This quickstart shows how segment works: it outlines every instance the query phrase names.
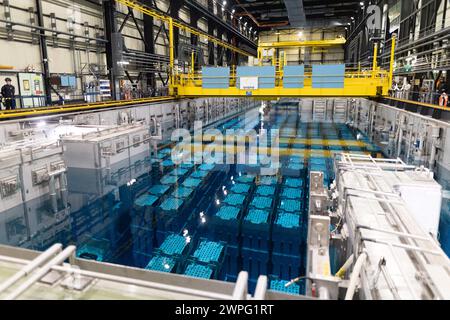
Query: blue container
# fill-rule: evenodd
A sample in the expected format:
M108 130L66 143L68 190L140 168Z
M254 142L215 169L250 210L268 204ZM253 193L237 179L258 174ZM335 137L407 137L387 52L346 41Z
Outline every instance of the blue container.
M250 184L238 183L232 186L234 187L231 188L231 192L236 193L242 194L246 194L248 193L250 189Z
M302 202L298 200L285 199L281 199L279 206L279 210L286 212L293 213L299 215L301 214L302 210Z
M325 166L326 164L326 158L312 157L311 157L309 161L309 164L312 165L317 165L321 166L319 165Z
M213 277L214 271L210 266L207 266L194 263L196 262L192 262L187 265L187 266L183 274L187 276L193 277L197 278L210 279Z
M153 195L160 196L164 195L170 188L170 186L166 185L155 185L151 187L150 187L148 191L149 193Z
M302 259L298 256L278 254L274 252L272 255L272 265L273 267L272 274L277 276L281 279L293 279L301 275L301 270L303 266L302 263Z
M210 171L214 169L215 168L215 164L205 164L207 163L203 164L199 166L199 170L206 171Z
M263 196L274 196L275 194L275 187L273 186L266 186L265 185L257 187L256 192L256 194Z
M136 207L141 208L146 207L150 207L160 198L158 197L153 195L145 194L143 195L142 195L134 201L135 208Z
M299 178L292 178L288 177L290 178L286 178L284 182L284 185L291 188L301 188L303 185L303 180Z
M237 220L241 209L238 208L233 206L222 206L218 212L217 212L216 216L222 220L228 220L226 221L233 220Z
M242 207L244 204L246 198L244 195L231 193L227 195L223 202L233 206L238 206Z
M260 275L267 275L268 273L269 258L269 254L267 250L262 251L258 250L254 250L246 248L242 248L242 270L249 272L249 278L256 280Z
M255 178L255 176L247 175L243 175L239 177L236 177L235 180L237 182L244 183L248 183L250 184L254 182Z
M146 269L154 271L170 273L172 272L176 272L177 260L173 259L172 258L163 256L156 255L151 258L148 264L145 268Z
M292 188L284 187L282 190L281 194L281 198L284 199L288 199L301 200L303 196L303 192L302 189L296 188Z
M222 266L220 275L221 279L226 279L228 274L229 275L237 275L241 270L239 263L240 265L240 258L239 247L236 245L229 245L228 243L227 247L227 251L226 252L224 261Z
M295 214L283 212L277 212L274 223L273 228L272 238L273 242L273 253L281 254L294 255L299 256L301 253L301 245L305 237L302 230L301 225L301 216Z
M181 162L180 167L184 169L188 169L188 170L193 168L194 166L194 164L186 162L183 163L182 164Z
M168 197L167 199L163 201L163 203L158 207L161 209L165 211L176 211L180 209L184 202L182 199L172 197Z
M272 197L263 197L255 196L251 202L250 206L259 209L264 209L268 210L272 207L272 203L273 203Z
M179 176L167 175L160 179L161 184L172 185L176 183L177 183L180 177Z
M135 263L137 263L139 267L145 267L151 257L150 255L154 250L156 234L155 230L151 229L151 225L140 226L133 223L130 227L132 242L132 251Z
M192 255L192 259L196 261L201 264L206 264L221 265L223 261L226 251L226 247L224 242L216 242L210 241L206 239L200 239L198 245L196 249Z
M294 295L299 295L302 293L301 288L298 284L295 283L287 287L285 285L290 282L287 280L270 280L269 283L269 290L275 291L287 294Z
M198 170L194 172L193 172L190 177L195 178L202 179L209 175L209 173L211 172L202 170Z
M185 179L183 183L182 184L184 187L195 188L199 186L202 182L202 180L200 179L190 177L186 179Z
M177 187L173 192L171 196L175 198L186 199L191 196L194 191L194 189L182 186L179 187Z
M210 224L209 231L215 241L225 241L229 245L236 245L239 243L239 239L240 217L241 210L239 207L223 205L216 214L212 216Z
M295 155L290 157L289 162L295 164L304 164L304 158L297 155Z
M342 146L334 145L330 145L329 148L329 150L339 152L343 152L343 150L344 150Z
M185 169L179 167L174 169L168 174L170 175L177 176L181 176L185 175L188 171L189 170Z
M186 238L181 235L171 233L170 232L164 241L157 250L156 248L154 252L159 252L162 254L169 256L181 256L186 253L189 247L188 243L186 239Z
M243 220L242 225L242 246L249 249L262 250L268 250L270 243L270 226L271 216L269 212L264 210L257 209L251 208L248 213Z

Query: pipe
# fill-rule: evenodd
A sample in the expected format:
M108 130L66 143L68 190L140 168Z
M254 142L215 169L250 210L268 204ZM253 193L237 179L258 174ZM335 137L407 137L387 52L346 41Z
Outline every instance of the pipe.
M42 267L39 271L35 273L26 281L10 294L3 300L14 300L20 296L23 293L30 287L38 281L46 274L51 270L53 266L57 265L62 263L74 253L77 247L73 246L69 246L61 252L50 261Z
M345 275L345 274L348 269L352 264L354 259L354 254L352 254L346 261L343 266L339 269L335 276L343 279Z
M367 254L364 250L359 256L356 262L351 275L348 288L345 296L345 300L353 300L354 292L355 294L356 289L362 268L364 265L367 258Z
M429 162L429 168L432 172L434 170L436 154L436 148L437 150L435 143L434 138L432 144L431 148L431 152Z
M38 256L28 264L26 265L19 271L0 285L0 293L2 293L7 289L16 283L17 281L31 273L35 269L52 256L61 251L63 245L59 244L55 244L49 248L44 252Z
M50 192L49 192L51 204L52 209L55 214L58 210L57 205L57 198L55 182L55 176L53 175L51 176L50 177L49 186Z
M64 172L62 172L59 178L60 188L61 193L61 197L64 208L67 208L68 202L68 195L67 184L67 180L66 173Z

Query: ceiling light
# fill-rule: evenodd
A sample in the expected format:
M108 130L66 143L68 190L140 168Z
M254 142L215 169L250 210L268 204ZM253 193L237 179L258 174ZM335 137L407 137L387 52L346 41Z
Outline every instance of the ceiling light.
M228 1L223 1L223 6L226 6L227 2Z
M235 9L232 9L232 14L236 13L235 12Z

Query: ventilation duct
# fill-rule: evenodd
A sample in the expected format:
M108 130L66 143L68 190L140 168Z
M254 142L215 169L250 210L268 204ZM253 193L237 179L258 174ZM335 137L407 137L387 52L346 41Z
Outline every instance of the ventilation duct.
M284 0L288 15L291 28L292 27L302 27L306 25L306 17L304 9L303 0Z

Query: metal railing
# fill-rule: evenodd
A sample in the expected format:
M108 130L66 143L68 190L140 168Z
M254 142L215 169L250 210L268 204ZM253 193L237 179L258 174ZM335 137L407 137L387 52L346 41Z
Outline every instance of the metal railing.
M390 97L398 99L407 100L415 102L424 103L437 106L444 107L449 107L448 100L446 105L440 105L439 101L442 94L437 92L412 91L398 90L390 90Z
M76 290L76 281L96 279L95 287L101 281L112 282L118 286L122 286L125 293L130 285L139 288L155 290L176 295L187 295L193 298L197 298L221 300L253 300L258 299L281 300L293 299L298 300L309 299L304 296L295 296L268 290L266 285L263 289L260 284L258 294L253 297L248 293L248 273L244 271L239 273L236 283L187 277L182 275L164 273L101 262L87 260L75 257L76 246L69 246L63 250L62 244L55 244L50 248L42 253L25 249L0 245L0 269L3 264L8 264L8 269L12 268L10 264L16 265L17 272L3 281L0 285L0 293L1 299L6 300L21 298L44 298L44 295L36 296L40 292L35 290L40 280L50 272L57 272L65 275L71 275L74 283L71 290ZM261 276L257 283L267 281L267 277ZM59 285L58 284L48 288L49 293ZM151 297L156 293L150 293ZM53 296L47 293L47 297ZM161 297L157 293L155 297Z

